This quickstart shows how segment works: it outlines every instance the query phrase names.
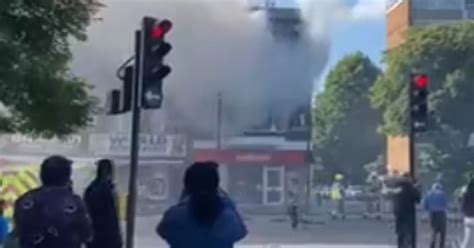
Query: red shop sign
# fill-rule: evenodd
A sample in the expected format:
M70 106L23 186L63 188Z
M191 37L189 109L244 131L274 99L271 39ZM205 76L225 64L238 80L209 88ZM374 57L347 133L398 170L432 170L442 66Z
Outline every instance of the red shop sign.
M222 150L221 151L210 149L198 149L193 151L193 157L194 161L215 161L221 163L251 163L256 164L262 163L269 164L267 163L276 164L286 164L301 165L306 163L306 151L278 151L266 152L254 151L256 152L248 151Z

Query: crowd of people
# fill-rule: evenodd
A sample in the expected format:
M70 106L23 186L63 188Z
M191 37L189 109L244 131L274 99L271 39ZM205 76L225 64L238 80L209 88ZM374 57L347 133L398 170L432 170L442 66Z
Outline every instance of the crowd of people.
M0 214L0 247L9 248L78 248L82 247L95 248L119 248L123 246L117 199L114 183L114 165L112 160L104 159L98 161L96 177L87 188L82 198L74 192L72 177L72 161L63 156L52 156L45 159L41 165L40 172L41 186L23 195L15 202L13 222L12 227L8 227L7 220ZM195 247L210 248L229 248L247 235L247 229L234 203L219 186L218 164L211 162L201 162L192 165L187 169L184 178L184 189L180 201L166 211L156 229L157 234L165 240L173 248Z
M398 191L393 194L393 207L395 218L395 223L397 238L397 244L399 248L407 248L416 247L416 221L417 205L423 203L423 210L427 212L429 216L429 221L432 232L430 246L430 248L445 248L447 244L448 215L450 198L443 186L440 182L435 182L427 193L422 197L420 186L414 179L409 176L404 176L396 184ZM459 245L460 248L468 248L472 240L474 229L474 179L471 179L465 188L460 200L464 226L464 232L463 237Z
M382 206L382 202L389 201L393 211L398 248L410 248L415 247L417 226L416 221L417 219L418 205L422 204L422 210L426 212L429 218L430 227L432 231L431 240L428 247L433 248L439 247L442 248L447 247L448 218L448 214L450 210L450 203L454 200L454 204L459 204L463 218L464 228L464 232L461 239L453 238L455 244L460 248L468 248L474 234L474 179L470 180L467 185L460 190L454 199L447 193L440 180L436 181L427 192L423 196L420 184L408 174L402 175L398 175L383 179L373 173L369 175L367 182L367 190L365 200L367 204L366 213L362 216L365 218L374 217L381 218ZM331 191L332 208L334 209L331 213L333 219L340 218L344 219L345 215L344 206L344 187L341 181L341 177L336 176ZM382 185L385 185L386 191L382 193Z
M12 228L8 226L8 221L3 215L4 202L0 200L0 243L5 248L79 248L85 246L89 248L123 248L121 226L117 198L114 182L114 164L112 160L104 159L97 161L97 172L95 178L86 189L82 197L74 192L72 177L72 161L65 157L56 155L46 158L41 165L39 175L42 185L38 188L27 192L15 202ZM247 229L232 199L221 189L217 162L199 162L188 166L183 179L183 191L179 201L165 212L155 231L172 248L202 247L211 248L229 248L247 235ZM398 248L415 247L417 205L423 202L423 208L429 215L432 234L431 248L439 247L444 248L446 243L449 199L441 183L434 183L430 190L423 197L418 182L406 174L395 182L396 190L392 195ZM472 238L474 230L474 180L471 180L462 192L461 203L464 220L464 235L460 248L467 248ZM343 214L345 209L338 204L338 213ZM340 191L340 187L335 187L334 193Z

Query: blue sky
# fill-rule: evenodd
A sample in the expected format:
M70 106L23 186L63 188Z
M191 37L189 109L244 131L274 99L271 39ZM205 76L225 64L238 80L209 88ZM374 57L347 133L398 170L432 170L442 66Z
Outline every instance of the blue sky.
M333 54L333 60L336 60L340 58L345 54L350 53L356 50L360 50L370 56L375 63L380 63L382 57L382 53L385 49L386 42L385 35L385 17L383 12L378 14L375 17L350 23L341 27L338 27L333 33L333 46L332 50ZM358 3L363 2L356 0L345 0L347 5L353 7ZM377 1L384 2L383 0L373 0L372 2Z
M330 65L334 65L337 61L345 55L359 50L368 55L373 61L375 63L379 64L382 58L382 54L385 49L386 42L385 33L385 19L379 19L360 21L347 24L337 27L332 33L332 41Z
M369 56L375 64L381 65L382 54L386 46L386 36L385 17L383 9L381 10L379 5L377 11L373 5L374 2L380 3L385 1L381 0L344 0L346 5L352 8L358 7L363 8L367 11L372 12L355 20L348 21L338 26L332 31L331 36L332 43L329 63L324 73L320 79L320 82L325 78L328 72L337 62L339 60L346 55L357 51L361 51ZM319 83L316 90L320 90L323 84Z

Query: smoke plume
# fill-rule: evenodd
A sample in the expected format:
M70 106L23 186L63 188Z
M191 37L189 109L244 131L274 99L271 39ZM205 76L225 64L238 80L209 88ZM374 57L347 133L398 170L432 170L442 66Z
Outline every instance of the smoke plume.
M329 54L329 23L334 22L329 14L321 15L315 13L330 13L330 5L323 5L316 9L312 9L306 5L302 12L305 22L302 26L303 30L299 40L276 39L270 31L271 24L264 13L250 13L244 1L234 0L156 0L152 1L122 0L105 0L107 6L99 15L104 20L91 26L89 32L89 40L74 47L75 60L73 66L76 73L86 78L96 86L98 95L103 96L107 90L121 86L115 76L116 68L133 53L133 32L138 26L140 19L145 15L167 18L173 21L174 27L168 37L173 47L166 62L174 69L165 82L165 100L163 112L166 119L188 124L199 133L212 133L215 128L217 93L222 92L224 114L223 118L224 132L228 134L240 132L247 127L260 124L266 120L270 111L283 120L300 105L309 105L314 81L325 67ZM158 123L158 118L153 115L152 121Z

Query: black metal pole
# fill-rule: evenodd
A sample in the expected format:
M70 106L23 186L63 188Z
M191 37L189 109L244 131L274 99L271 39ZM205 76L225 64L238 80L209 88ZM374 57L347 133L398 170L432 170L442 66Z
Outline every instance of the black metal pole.
M220 91L217 96L217 130L216 137L217 149L220 150L221 150L222 146L222 106L223 102L222 98L222 94Z
M135 37L135 50L136 58L135 62L134 79L132 90L132 105L131 136L130 165L127 210L126 241L126 248L134 248L135 221L137 177L139 146L140 120L141 112L139 104L140 88L140 68L141 62L140 58L141 40L141 32L136 30Z
M312 134L311 130L311 126L307 126L305 122L306 130L307 128L306 136L307 134L306 147L307 164L308 168L308 183L307 188L308 186L307 195L307 200L306 198L307 203L308 213L312 212L311 211L312 194L314 177L314 171L313 166L314 162L312 158L311 140Z
M415 140L416 136L415 131L415 124L413 120L413 115L411 107L413 103L413 85L411 81L412 75L410 75L409 92L408 91L409 97L409 116L408 114L409 120L409 156L409 171L411 179L413 180L416 178L415 163L415 146L416 142ZM413 229L412 238L413 238L412 243L412 248L416 248L417 246L417 214L415 210L414 214L413 218L414 218L413 222L415 226Z

